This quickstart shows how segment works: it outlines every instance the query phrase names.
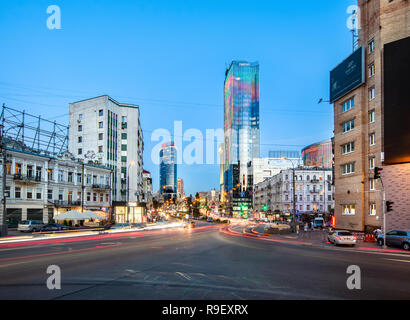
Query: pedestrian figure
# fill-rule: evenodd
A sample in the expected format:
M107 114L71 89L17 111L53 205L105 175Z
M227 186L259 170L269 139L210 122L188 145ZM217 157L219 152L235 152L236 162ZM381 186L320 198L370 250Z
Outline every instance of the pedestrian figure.
M311 230L314 231L314 224L315 223L311 222Z
M304 226L304 232L307 232L308 231L308 227L307 222Z

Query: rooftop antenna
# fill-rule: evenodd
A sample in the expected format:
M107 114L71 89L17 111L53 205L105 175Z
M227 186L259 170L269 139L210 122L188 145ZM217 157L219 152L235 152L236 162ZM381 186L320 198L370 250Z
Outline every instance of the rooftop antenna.
M354 53L357 48L358 48L359 42L358 26L356 26L357 18L358 15L356 10L353 10L352 15L352 31L351 29L352 35L352 49Z

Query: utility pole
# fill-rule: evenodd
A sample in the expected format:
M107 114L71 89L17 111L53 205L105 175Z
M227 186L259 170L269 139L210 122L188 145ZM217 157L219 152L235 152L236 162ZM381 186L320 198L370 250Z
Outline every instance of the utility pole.
M293 168L293 175L292 173L293 181L293 231L296 232L296 202L295 181L295 168L292 162Z
M2 180L2 193L3 205L0 222L0 237L7 236L8 232L8 227L6 221L6 212L7 208L6 203L6 177L7 173L6 169L7 153L4 144L4 126L5 125L1 124L0 133L0 146L3 157L2 169L3 173Z
M82 166L82 177L81 181L82 183L81 200L81 212L84 212L84 196L85 186L84 182L85 176L85 166L83 161Z

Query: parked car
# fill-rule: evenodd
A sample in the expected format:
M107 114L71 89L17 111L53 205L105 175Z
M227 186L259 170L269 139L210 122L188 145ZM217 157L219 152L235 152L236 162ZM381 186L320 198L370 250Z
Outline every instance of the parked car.
M328 234L328 240L329 242L334 244L335 245L348 245L355 246L357 242L357 238L349 231L343 230L339 230L337 231L333 231Z
M17 230L23 232L33 232L40 231L43 226L45 225L42 221L34 220L26 220L19 223L18 226Z
M58 231L69 230L69 227L68 227L64 225L54 223L50 223L45 225L40 229L41 232L54 231Z
M386 245L389 246L395 246L403 248L405 250L410 250L410 232L408 231L397 230L393 230L386 233ZM381 235L379 235L377 239L377 242L381 247L384 243L384 237L382 233Z

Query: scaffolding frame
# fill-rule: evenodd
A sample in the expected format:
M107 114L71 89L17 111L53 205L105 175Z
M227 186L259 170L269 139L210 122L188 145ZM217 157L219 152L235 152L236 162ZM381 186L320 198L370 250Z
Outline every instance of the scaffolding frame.
M3 104L0 119L3 132L4 133L3 140L5 144L12 148L51 156L58 156L68 151L68 142L69 126L60 124L55 121L51 121L25 112L25 110L21 111L8 107Z

